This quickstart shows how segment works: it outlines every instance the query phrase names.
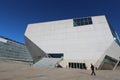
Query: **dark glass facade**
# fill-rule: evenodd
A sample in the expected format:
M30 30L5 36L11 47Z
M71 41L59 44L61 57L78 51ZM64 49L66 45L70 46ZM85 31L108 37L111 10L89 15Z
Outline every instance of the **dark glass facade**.
M88 25L93 24L91 17L87 17L85 18L77 18L73 19L73 26L75 27L84 25Z
M70 62L68 63L69 67L69 68L73 68L82 69L87 69L86 64L84 63L78 63Z
M31 55L30 55L28 50L27 49L25 45L15 41L5 38L1 37L7 41L8 42L4 42L0 41L0 57L3 58L11 59L16 60L25 61L32 62L33 61Z
M63 53L58 53L60 54L56 53L58 54L52 53L50 53L47 55L53 58L60 58L64 56Z

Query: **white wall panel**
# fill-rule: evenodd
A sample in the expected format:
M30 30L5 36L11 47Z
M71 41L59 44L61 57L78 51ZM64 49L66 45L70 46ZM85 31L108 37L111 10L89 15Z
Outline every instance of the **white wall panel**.
M90 60L95 63L100 57L101 56L105 53L106 49L108 49L111 44L114 40L110 30L109 26L105 17L106 16L94 16L96 17L92 17L93 24L89 25L80 26L76 27L73 27L73 19L64 20L48 22L43 23L29 24L25 33L25 37L26 36L35 44L40 48L47 53L64 53L64 59L76 59L74 60L78 59L85 60L89 61ZM88 63L87 61L86 63Z

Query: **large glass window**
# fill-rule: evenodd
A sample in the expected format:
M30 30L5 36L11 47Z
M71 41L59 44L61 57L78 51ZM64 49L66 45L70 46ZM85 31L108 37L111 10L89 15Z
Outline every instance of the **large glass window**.
M86 17L88 18L77 18L73 19L73 26L75 27L85 25L93 24L92 21L91 17Z

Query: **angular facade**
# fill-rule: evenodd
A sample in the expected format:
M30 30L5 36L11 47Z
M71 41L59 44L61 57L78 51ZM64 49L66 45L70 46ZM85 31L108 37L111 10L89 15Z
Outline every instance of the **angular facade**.
M54 55L62 57L62 59L59 63L60 66L64 68L74 68L85 69L89 69L91 63L95 65L98 69L113 69L117 63L119 59L120 55L120 43L117 35L114 31L110 26L104 15L99 16L87 17L82 18L78 18L63 20L47 22L31 24L29 24L25 33L25 38L27 47L31 54L35 62L47 55L54 54Z
M30 56L29 52L24 44L17 42L7 38L0 36L0 58L8 59L22 61L28 62L32 62L33 61L31 55Z

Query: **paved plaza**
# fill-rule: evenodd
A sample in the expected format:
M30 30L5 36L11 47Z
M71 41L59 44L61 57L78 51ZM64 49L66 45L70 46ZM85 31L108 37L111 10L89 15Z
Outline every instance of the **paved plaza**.
M14 61L4 60L0 60L0 80L120 80L120 70L114 70L116 71L108 70L97 70L96 73L97 75L96 76L92 76L90 75L90 71L88 70L72 69L54 68L54 69L39 68L33 67L25 63L21 62Z

